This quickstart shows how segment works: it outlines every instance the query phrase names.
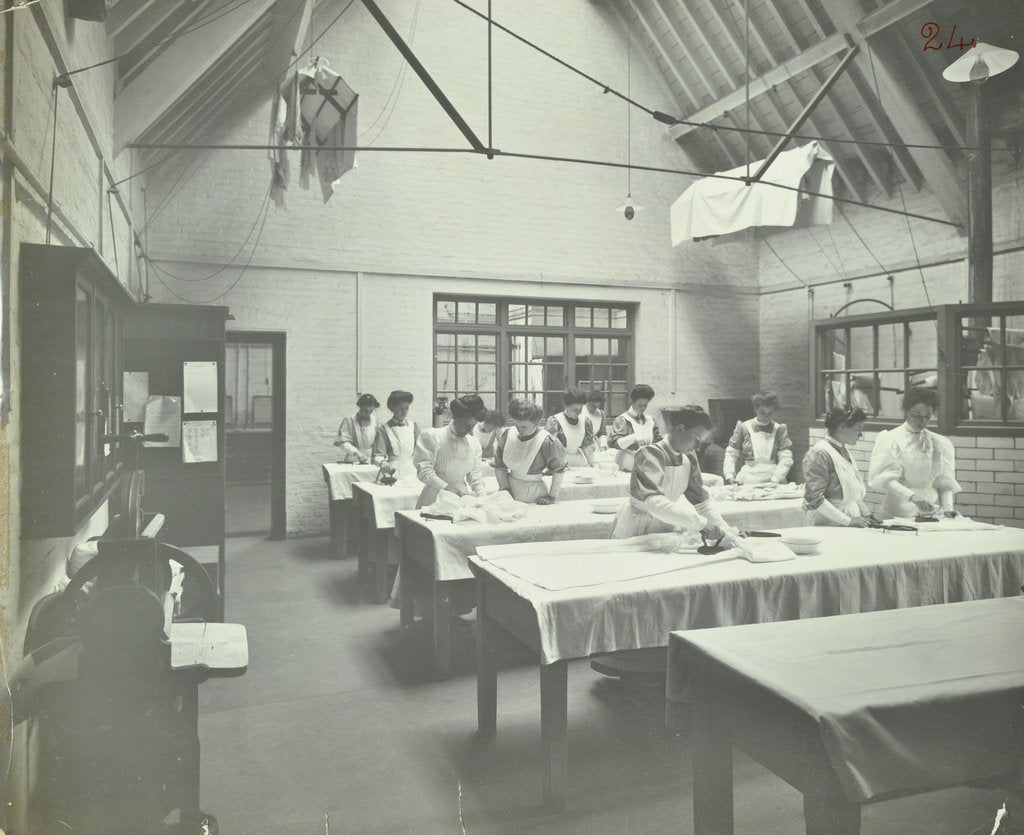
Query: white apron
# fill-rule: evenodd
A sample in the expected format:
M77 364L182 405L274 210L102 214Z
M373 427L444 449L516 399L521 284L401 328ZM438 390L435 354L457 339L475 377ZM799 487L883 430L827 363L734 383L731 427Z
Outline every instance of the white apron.
M494 453L493 446L489 451L489 446L491 446L496 439L497 429L490 432L484 432L478 423L472 430L473 435L479 442L485 459L494 457Z
M866 496L866 487L857 466L844 458L838 450L825 438L816 443L813 449L826 452L832 459L843 494L842 503L832 502L841 511L852 518L861 516L860 502ZM805 513L803 526L830 526L835 524L815 510L810 510Z
M584 407L581 415L586 418L591 428L591 432L594 437L596 445L600 450L605 448L606 441L601 440L606 436L599 436L598 432L604 416L601 410L596 416L592 414Z
M913 443L901 446L901 462L904 473L899 482L936 506L939 502L938 492L933 486L935 476L933 461L935 449L928 430L923 430ZM882 519L897 518L914 518L920 511L912 501L906 501L887 490L881 506Z
M653 443L653 436L654 420L647 416L643 424L636 423L632 417L626 416L638 443L638 448ZM625 471L632 471L636 451L621 449L616 454L615 462L619 469Z
M674 531L675 527L651 515L640 500L631 497L620 510L616 518L612 538L617 539L643 535L650 533L666 533ZM678 467L668 467L662 493L667 499L674 502L683 496L688 485L691 472L691 461L684 455L682 465Z
M567 462L568 466L579 467L589 467L590 465L580 448L584 440L586 432L586 423L580 418L574 427L567 419L564 413L559 413L554 416L566 439Z
M751 439L753 460L745 464L736 475L737 484L761 484L769 481L774 474L777 463L773 461L771 457L776 435L779 425L775 424L771 433L756 430L756 419L750 419L744 424Z
M435 460L435 474L450 484L465 479L466 475L480 465L473 454L467 437L458 438L450 432L438 449ZM432 484L426 484L420 494L416 508L426 507L434 503L441 490Z
M514 428L507 431L502 457L508 473L511 494L518 502L535 503L537 499L549 494L541 474L529 474L528 469L535 459L548 435L543 429L538 430L534 437L525 442L521 441L517 432Z
M394 476L399 480L408 480L416 478L416 471L413 462L413 456L415 439L414 428L410 422L403 426L392 426L385 424L385 428L391 447L393 455L390 461L395 470Z

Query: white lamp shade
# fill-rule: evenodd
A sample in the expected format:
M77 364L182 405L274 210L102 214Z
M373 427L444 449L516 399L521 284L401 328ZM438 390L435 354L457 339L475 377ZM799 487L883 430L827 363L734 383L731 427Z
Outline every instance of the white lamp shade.
M946 80L954 82L965 82L981 80L1000 74L1015 65L1020 55L1014 51L979 42L976 47L971 48L962 56L943 70L943 76Z

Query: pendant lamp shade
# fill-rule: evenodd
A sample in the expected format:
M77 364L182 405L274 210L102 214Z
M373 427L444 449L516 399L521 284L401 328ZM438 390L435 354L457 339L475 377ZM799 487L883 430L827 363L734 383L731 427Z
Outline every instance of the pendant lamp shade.
M943 76L947 81L961 82L981 81L1004 72L1016 64L1020 55L1014 51L979 42L976 46L943 70Z

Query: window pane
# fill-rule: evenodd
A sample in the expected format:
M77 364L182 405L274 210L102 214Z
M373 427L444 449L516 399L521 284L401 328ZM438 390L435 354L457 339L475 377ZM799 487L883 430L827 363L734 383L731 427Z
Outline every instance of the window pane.
M436 344L440 347L447 347L455 345L455 334L439 333L436 336Z
M477 385L482 390L496 390L497 386L496 365L488 363L483 363L477 366Z
M611 313L611 327L618 329L626 329L628 325L628 310L621 308L612 308Z
M591 309L584 307L576 307L574 316L575 326L579 328L589 328L591 325Z
M564 391L565 385L565 380L564 365L560 363L550 363L545 366L544 380L544 384L543 388L549 390L556 390L560 392Z
M556 392L548 392L544 394L541 403L545 418L558 413L563 407L561 390Z
M526 306L521 304L510 304L508 308L508 323L511 325L515 325L520 326L526 324Z
M443 323L452 323L456 321L455 316L456 303L453 301L438 301L436 304L436 321Z
M967 401L965 405L966 419L973 420L1002 421L1002 407L1000 393L1002 389L1002 372L989 368L982 369L966 371L961 374L967 394Z
M473 364L459 364L458 368L457 389L461 392L475 392L477 387L477 379L476 366Z
M476 303L470 302L460 302L458 304L458 321L461 323L476 323Z
M588 362L590 355L591 340L588 338L576 338L574 341L574 351L577 364Z
M594 308L594 328L609 328L609 308Z
M873 333L871 327L851 328L850 337L851 344L848 354L848 367L852 369L873 368Z
M496 393L493 391L480 391L478 393L484 403L485 407L491 410L495 410L497 408L496 403Z
M904 327L903 323L888 325L880 325L878 329L878 358L879 368L900 369L904 368L903 351Z
M878 416L889 419L903 419L901 404L904 388L904 377L901 371L879 374L879 388L878 401L879 405Z
M474 335L459 334L457 338L458 347L457 354L457 362L473 362L476 358L476 341Z
M822 339L824 359L824 370L840 369L846 367L845 358L846 353L845 349L843 333L838 330L827 330L822 335Z
M549 326L563 326L563 320L564 310L562 306L549 306L547 309L547 320L546 324Z
M550 337L546 339L547 347L547 357L562 357L564 349L564 339L560 337L554 338Z
M492 303L480 303L478 306L478 322L482 324L494 324L497 322L496 309L496 304Z
M614 338L609 340L609 357L612 362L626 362L626 357L624 348L625 344L625 340Z
M496 337L492 334L481 334L477 336L477 343L481 354L485 353L494 354L496 343Z
M612 417L616 416L626 411L629 406L628 395L625 393L613 393L609 394L609 412Z
M447 391L455 389L455 365L451 363L436 363L436 386L439 391Z
M545 323L544 313L545 309L543 305L530 305L529 307L527 324L531 326L543 326Z
M1024 316L1011 316L1006 318L1006 341L1005 348L1006 364L1011 367L1007 369L1006 395L1010 399L1009 410L1009 419L1017 421L1024 419L1024 360Z
M602 361L607 362L609 359L609 340L599 338L593 340L593 357L594 361Z
M936 325L934 321L909 323L909 347L907 359L907 366L911 368L933 368L937 366Z

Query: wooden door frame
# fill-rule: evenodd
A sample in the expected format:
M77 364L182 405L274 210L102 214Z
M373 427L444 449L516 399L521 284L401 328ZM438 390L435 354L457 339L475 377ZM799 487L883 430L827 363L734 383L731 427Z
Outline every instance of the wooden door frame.
M227 343L266 343L272 346L272 417L274 429L271 442L271 540L282 540L286 538L287 525L286 490L286 401L287 394L286 377L286 331L228 330L225 335Z

